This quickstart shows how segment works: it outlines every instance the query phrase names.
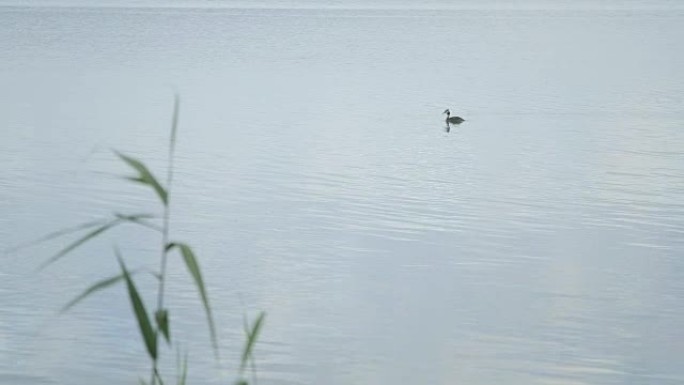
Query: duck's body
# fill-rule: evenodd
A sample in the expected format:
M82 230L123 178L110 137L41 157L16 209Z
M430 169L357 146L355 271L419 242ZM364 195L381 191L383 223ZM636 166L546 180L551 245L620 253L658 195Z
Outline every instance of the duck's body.
M446 123L449 124L460 124L466 120L462 118L457 116L451 117L450 115L450 111L451 110L447 109L442 113L447 115L446 119Z

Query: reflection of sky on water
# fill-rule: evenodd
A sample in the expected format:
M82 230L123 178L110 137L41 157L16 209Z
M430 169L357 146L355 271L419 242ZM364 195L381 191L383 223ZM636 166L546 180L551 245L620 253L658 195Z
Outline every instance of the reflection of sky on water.
M79 0L1 0L0 5L58 6L62 5L100 7L145 7L214 8L299 9L361 9L434 10L537 10L541 9L564 10L664 10L683 9L681 3L675 0L555 0L513 0L509 1L495 0L427 0L418 2L414 0L260 0L218 0L214 1L182 0L171 2L164 0L105 0L95 3Z
M269 312L257 358L263 383L613 383L681 383L681 308L682 161L680 52L669 49L683 32L676 14L661 18L616 16L540 18L527 15L465 15L456 23L438 15L396 18L314 16L293 18L275 14L256 16L215 13L82 13L75 19L68 13L19 13L7 17L13 28L0 29L6 45L0 90L0 165L0 245L22 242L59 227L109 214L113 209L146 210L154 195L115 178L127 172L110 151L113 147L144 158L156 170L163 168L172 83L182 92L182 107L173 213L176 238L191 241L200 256L218 321L223 353L221 370L202 355L209 350L202 312L190 280L179 263L171 264L170 306L189 317L182 319L172 312L174 330L192 352L191 372L200 383L232 379L240 345L242 304ZM110 246L120 242L130 265L155 267L157 235L125 227L39 274L32 270L57 247L52 244L21 252L21 258L8 258L0 273L0 382L24 383L73 381L113 383L146 373L143 353L122 287L111 289L64 316L54 317L59 307L93 280L117 272ZM440 128L447 106L468 120L447 135ZM143 289L154 285L149 277L139 278Z

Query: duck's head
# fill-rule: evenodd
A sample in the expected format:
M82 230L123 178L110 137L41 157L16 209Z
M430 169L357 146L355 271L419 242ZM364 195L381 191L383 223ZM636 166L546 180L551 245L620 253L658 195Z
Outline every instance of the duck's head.
M445 114L450 115L450 111L451 110L447 109L442 113Z

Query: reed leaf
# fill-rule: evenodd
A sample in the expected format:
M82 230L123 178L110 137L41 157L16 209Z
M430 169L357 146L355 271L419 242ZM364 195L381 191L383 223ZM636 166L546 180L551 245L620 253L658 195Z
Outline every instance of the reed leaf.
M160 273L152 271L148 271L157 281L161 281L162 279L162 277Z
M157 216L149 214L131 215L126 215L117 213L114 214L116 218L122 221L138 225L154 230L158 232L163 232L163 228L160 226L150 222L145 219L155 218Z
M157 217L152 214L130 214L128 215L116 213L114 215L115 219L103 219L81 223L77 225L52 232L45 235L34 240L8 248L3 251L5 253L10 253L18 251L22 249L40 244L69 234L97 227L104 227L116 221L123 221L141 225L158 231L162 231L160 227L146 221L146 219L151 219Z
M160 329L168 344L170 344L169 323L168 311L165 309L160 309L155 313L155 317L159 331Z
M180 99L179 95L176 92L174 95L174 108L173 113L171 130L169 146L169 159L172 160L174 159L175 148L176 144L177 130L179 117ZM172 167L169 168L172 169Z
M97 292L107 288L119 282L125 278L123 274L120 274L115 276L110 277L97 282L89 287L85 290L78 296L61 308L60 313L64 313L89 296ZM138 272L132 271L131 276Z
M40 265L39 270L41 270L65 256L69 253L85 243L90 240L94 238L115 226L121 223L119 219L115 219L104 224L89 232L82 237L73 242L61 250L55 255Z
M126 282L131 304L134 312L149 355L154 361L157 357L157 351L156 334L150 322L145 306L127 269L118 249L114 249Z
M167 192L144 164L140 161L136 159L118 152L115 153L130 166L138 172L138 176L134 177L128 177L127 179L135 182L147 185L153 188L165 206L168 205L168 196Z
M211 341L216 355L218 355L218 346L212 313L199 265L196 257L193 251L188 245L181 243L169 243L166 248L168 252L174 248L179 248L184 260L186 266L196 285L200 295L205 311L210 331Z
M188 373L187 366L188 356L187 352L185 353L182 365L181 367L180 358L180 350L177 350L177 368L180 372L178 373L177 380L177 385L186 385L187 377L187 371Z
M96 220L79 224L75 226L66 228L49 233L41 237L34 240L11 247L4 250L4 253L12 253L23 249L29 247L37 245L68 234L95 227L101 226L109 221L106 220Z
M145 219L150 219L155 218L158 216L157 215L150 213L128 214L115 213L114 216L119 219L124 220L131 221L135 221Z
M163 379L162 378L158 370L155 369L154 375L155 373L155 378L158 380L160 385L164 385Z
M252 354L253 349L256 342L262 326L266 313L262 311L260 313L250 329L246 330L247 340L242 355L240 369L240 373L243 373L247 363Z

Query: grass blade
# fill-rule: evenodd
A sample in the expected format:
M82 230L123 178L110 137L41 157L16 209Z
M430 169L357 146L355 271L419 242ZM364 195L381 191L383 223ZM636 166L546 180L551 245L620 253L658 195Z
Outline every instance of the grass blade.
M262 326L266 313L262 311L257 318L250 329L246 331L247 336L247 340L242 355L240 369L240 373L243 373L247 363L252 354L253 349L256 342Z
M84 299L90 295L94 293L107 288L117 283L125 278L123 274L121 274L114 276L101 280L91 286L64 306L60 311L60 313L64 313ZM137 272L131 272L131 275L135 274Z
M160 385L164 385L163 379L162 379L160 374L159 371L155 369L155 376L157 380L158 380Z
M122 270L122 274L125 278L130 299L131 304L137 320L142 335L149 355L156 360L157 356L157 350L156 335L154 329L153 329L143 302L127 269L118 249L115 249L116 255Z
M39 266L38 270L41 270L60 259L83 244L99 235L123 222L128 222L135 223L158 230L158 226L142 221L147 218L153 218L154 216L150 214L137 214L129 215L115 214L115 219L107 221L99 221L89 222L70 228L58 231L47 235L32 243L35 244L40 243L73 232L99 226L70 244Z
M146 219L153 218L156 216L147 214L143 215L125 215L117 213L116 212L115 217L122 221L131 223L139 225L145 227L149 228L158 232L162 232L163 228L153 223L148 222Z
M128 220L133 221L143 219L150 219L155 218L158 216L157 215L149 213L129 214L125 214L115 213L114 215L118 218L124 220Z
M187 352L184 358L181 376L179 383L179 385L185 385L187 380L187 361L188 359Z
M138 172L138 176L127 178L130 180L139 183L147 185L153 188L165 206L168 205L168 196L167 192L143 163L136 159L117 152L117 155L130 166Z
M160 329L168 344L170 344L169 323L168 312L166 309L162 309L155 312L155 317L159 331Z
M177 385L186 385L187 377L187 366L188 356L187 352L185 353L182 366L181 367L180 358L180 350L177 350L177 370L180 370L180 373L178 374L177 381Z
M199 265L193 251L188 245L181 243L171 243L167 246L167 250L170 250L174 248L179 248L187 268L191 275L198 289L201 299L203 303L210 331L211 339L216 355L218 355L218 347L213 319L211 309Z
M88 241L94 238L120 223L119 219L115 219L101 226L96 228L77 240L73 242L64 248L55 255L42 264L38 269L41 270L60 259L72 251Z
M173 177L175 155L176 140L178 124L180 101L179 95L176 93L174 93L174 103L170 137L169 144L169 148L167 170L167 178L166 182L167 190L170 191ZM167 204L168 207L168 201Z
M179 95L176 92L174 95L174 106L172 122L170 138L169 149L169 159L173 159L175 150L177 131L179 115L180 101Z
M31 246L37 245L62 236L65 235L94 227L101 226L108 222L105 220L98 220L96 221L86 222L75 226L66 228L49 233L41 237L34 240L5 249L3 253L12 253Z

